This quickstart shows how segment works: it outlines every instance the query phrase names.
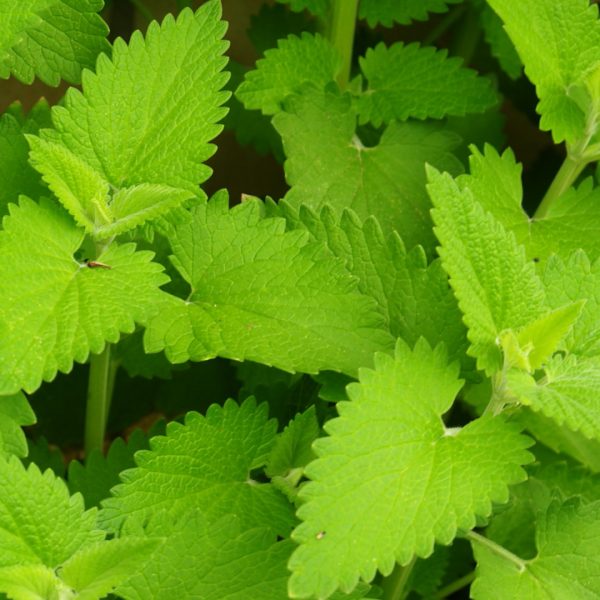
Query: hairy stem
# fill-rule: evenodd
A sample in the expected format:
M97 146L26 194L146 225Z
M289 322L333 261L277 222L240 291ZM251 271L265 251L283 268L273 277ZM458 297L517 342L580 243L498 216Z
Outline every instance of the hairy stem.
M342 59L342 66L337 78L338 83L341 89L345 89L349 83L352 60L354 38L357 14L358 0L333 0L331 18L328 35L329 39L340 55Z
M383 580L382 587L384 592L383 596L384 600L404 600L409 592L410 591L407 587L408 582L417 558L413 556L413 560L403 567L399 565L397 565L391 574Z
M115 368L111 360L111 344L106 343L104 350L99 354L93 354L90 358L90 366L86 412L85 433L85 453L87 457L93 449L98 449L102 451L103 447L107 420L115 377Z
M502 546L483 536L473 531L471 531L466 534L466 538L471 540L484 546L500 557L514 564L522 573L526 568L526 562Z
M452 582L434 594L431 598L433 600L443 600L457 591L460 590L470 584L475 578L475 571L471 571L471 572L456 580Z

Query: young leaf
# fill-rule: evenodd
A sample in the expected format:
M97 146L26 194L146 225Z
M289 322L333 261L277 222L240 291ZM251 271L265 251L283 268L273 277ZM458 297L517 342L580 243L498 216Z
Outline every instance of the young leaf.
M4 456L15 455L21 457L25 457L28 452L28 447L26 439L21 426L31 425L36 422L36 417L25 396L20 393L8 396L0 396L0 456Z
M462 67L462 60L458 58L448 58L445 50L438 51L432 47L421 47L416 43L406 45L397 42L388 48L382 43L368 50L364 58L360 58L361 70L368 82L368 88L356 99L361 122L370 122L376 127L394 120L440 118L450 115L461 115L484 112L498 101L489 79L477 76L475 71Z
M414 555L425 557L432 553L435 540L448 545L458 530L474 527L476 515L490 515L492 501L503 502L508 499L507 485L523 480L526 473L519 467L533 458L525 449L531 441L501 418L483 417L470 423L459 431L446 429L441 417L451 406L461 386L455 365L448 365L443 347L433 350L421 339L412 351L399 340L395 357L377 354L375 370L361 370L359 383L349 385L348 391L351 401L338 404L340 416L324 426L330 437L316 441L314 448L319 458L307 467L306 474L312 481L302 488L299 496L305 501L297 514L304 522L293 532L293 538L301 544L290 559L290 592L293 597L308 597L311 593L325 599L339 586L343 591L350 591L361 578L369 582L377 569L388 576L396 561L406 565Z
M394 23L407 24L414 20L426 20L428 17L428 13L442 13L448 11L448 5L460 2L462 0L403 0L401 3L396 0L361 0L359 7L359 15L361 19L366 19L370 27L374 27L378 24L382 24L386 27L391 27Z
M432 214L436 226L435 232L442 245L439 251L444 268L448 273L469 331L468 336L471 343L469 353L477 358L478 367L490 374L499 370L503 362L498 340L498 335L508 329L517 330L540 317L546 311L543 285L535 272L534 264L526 260L523 247L518 246L512 233L508 232L476 201L468 187L461 190L448 174L441 174L430 168L428 189L435 207Z
M86 72L83 77L83 93L75 89L69 89L63 106L54 108L52 114L54 129L41 131L41 141L31 138L31 160L36 169L41 172L52 190L87 231L100 237L107 237L138 225L144 220L164 213L183 200L201 194L197 186L209 177L211 169L201 164L214 153L214 146L209 143L222 129L218 122L227 111L220 106L229 95L221 90L228 77L222 70L227 60L222 55L227 45L222 39L226 26L220 19L220 3L214 0L205 4L195 13L184 9L176 19L168 15L160 26L154 21L149 27L145 38L136 30L127 46L120 38L116 40L111 60L102 55L98 61L96 73ZM115 229L101 229L111 223ZM123 106L131 106L131 110L123 110Z
M158 287L167 281L159 265L151 262L152 252L136 252L133 244L113 245L97 259L111 268L91 268L75 260L73 255L82 243L83 231L77 227L63 209L46 200L39 206L23 196L19 206L12 206L10 216L4 218L4 229L0 234L0 294L3 304L3 314L0 323L0 394L12 394L22 388L31 393L44 380L51 380L58 371L69 372L74 361L85 362L90 352L101 352L106 341L116 342L121 332L133 332L136 322L143 323L156 308L160 293Z
M282 495L269 484L258 483L250 478L250 471L264 465L275 439L276 422L267 420L267 406L263 404L257 406L253 399L248 399L240 406L230 399L224 406L212 405L205 416L195 413L187 413L184 425L174 422L168 424L166 436L158 436L151 439L149 451L141 451L136 454L137 467L122 474L123 483L113 489L114 497L103 502L100 520L106 528L117 529L126 517L134 515L144 520L162 509L177 517L191 508L199 509L210 521L228 514L238 514L242 528L267 527L277 534L287 535L293 522L292 508Z
M471 597L477 600L487 600L496 596L501 589L503 597L524 600L537 600L541 598L576 598L584 600L597 598L600 592L600 501L584 504L578 499L573 498L561 504L558 500L553 501L545 514L538 515L536 538L538 555L530 560L523 560L507 552L500 554L481 542L473 542L473 549L478 565L476 573L477 577L471 588Z
M305 32L299 37L292 35L279 41L277 48L266 50L264 58L257 61L255 69L247 73L244 80L235 94L247 109L260 109L264 115L273 115L281 110L283 99L297 91L307 82L314 84L317 88L322 89L329 83L335 80L341 64L341 59L336 50L327 39L317 34L313 35Z
M571 144L586 137L586 129L596 126L585 121L594 116L599 98L591 96L592 91L585 80L600 63L600 23L598 19L598 7L587 0L522 0L516 4L511 0L487 0L489 4L500 17L524 64L527 76L535 85L540 102L537 109L541 116L540 127L544 130L551 130L556 143L565 140Z
M110 47L106 39L108 27L97 13L103 6L103 0L79 0L75 3L68 0L33 0L15 3L11 0L0 0L0 12L3 16L0 31L0 45L2 52L0 63L0 77L6 79L12 75L26 83L32 83L35 77L50 85L57 86L61 79L74 83L79 83L82 69L93 67L100 52L109 52Z
M261 219L259 202L249 201L229 210L225 197L198 206L192 212L189 222L176 227L171 239L176 267L192 289L187 301L173 298L147 326L144 345L150 353L164 349L171 362L208 359L218 355L239 360L251 360L291 371L315 372L327 369L354 374L359 366L371 363L373 352L391 348L394 341L385 329L381 312L372 299L357 292L356 283L340 262L328 253L322 245L309 242L307 234L299 231L286 233L283 219Z
M457 174L463 168L451 153L458 141L455 135L435 124L414 122L392 123L384 130L378 145L366 148L356 134L356 119L349 96L340 96L332 93L291 96L286 106L287 111L275 116L272 123L282 136L286 157L286 177L292 188L285 197L294 207L304 204L317 211L327 203L340 212L344 208L351 208L363 220L374 214L386 232L396 229L407 247L422 245L429 251L434 245L429 214L430 202L425 191L425 162Z

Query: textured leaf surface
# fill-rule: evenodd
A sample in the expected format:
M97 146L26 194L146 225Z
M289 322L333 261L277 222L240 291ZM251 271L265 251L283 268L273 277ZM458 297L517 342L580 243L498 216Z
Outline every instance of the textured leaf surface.
M447 50L437 51L432 47L421 47L415 43L407 45L398 42L388 48L382 43L367 51L365 57L360 59L361 70L368 83L367 90L357 98L358 109L361 121L368 121L377 127L392 120L439 118L451 115L461 115L484 112L498 101L489 79L478 77L475 71L463 67L461 58L447 58Z
M293 538L301 544L290 559L292 597L308 597L313 594L326 599L338 586L344 591L352 590L360 578L370 581L378 568L385 576L391 572L395 562L408 563L414 554L427 557L433 550L434 540L447 545L454 537L458 528L469 529L475 525L475 515L489 515L492 501L505 502L508 498L507 485L524 479L526 473L519 467L532 458L524 449L531 444L518 430L499 418L486 417L473 421L459 431L446 429L440 417L450 408L461 385L455 365L448 366L443 348L432 350L422 339L412 351L400 340L394 357L377 355L375 371L361 370L360 383L349 385L348 392L351 401L338 404L339 417L324 426L330 437L316 441L314 447L319 458L307 467L306 474L312 481L302 488L301 495L305 502L297 513L304 522L294 531Z
M374 351L390 348L394 343L384 327L383 316L372 299L356 291L356 283L340 262L328 253L320 244L310 243L304 232L286 232L283 219L260 219L261 204L251 200L230 210L224 197L196 207L188 223L178 226L171 239L175 255L173 262L192 289L187 301L172 299L149 324L145 338L146 349L151 352L164 349L170 361L205 360L217 355L238 360L251 360L291 371L315 372L326 369L354 374L359 366L371 364Z
M26 471L18 459L12 456L9 460L0 457L0 480L2 492L0 499L0 568L22 564L38 564L55 568L84 546L104 540L104 533L95 528L96 518L95 510L84 512L81 496L69 496L66 485L49 470L42 474L33 464Z
M4 219L4 230L0 235L0 296L3 300L3 312L0 321L0 393L11 394L22 388L31 393L45 380L51 380L58 371L69 372L74 361L83 362L91 352L100 353L106 341L116 342L121 332L132 332L136 322L144 322L155 309L159 296L158 286L167 280L158 264L151 263L152 252L136 252L133 244L113 245L98 258L112 268L90 268L73 257L83 240L83 231L76 227L65 211L54 204L44 201L40 206L23 197L18 207L13 205L10 216Z
M96 73L86 72L83 77L83 92L70 88L63 105L52 110L54 129L42 131L42 141L32 143L31 161L48 182L51 188L83 227L91 232L120 218L131 217L128 224L122 222L117 233L140 223L140 203L146 211L155 208L142 218L153 218L171 208L175 200L166 198L169 194L181 203L184 198L200 194L197 186L209 177L211 170L202 163L215 152L210 142L222 129L218 122L227 111L219 106L227 99L227 92L220 91L228 77L222 70L227 60L222 55L227 45L222 39L226 25L220 20L220 3L213 1L205 4L195 13L184 9L176 19L168 15L160 26L155 21L150 25L145 38L136 30L127 46L121 39L116 39L111 60L104 56L99 59ZM156 198L158 186L165 186ZM96 181L92 190L89 181ZM113 233L98 233L105 237ZM159 184L143 188L147 184Z
M21 426L31 425L36 422L36 417L26 398L23 394L19 393L8 396L0 396L0 455L4 456L13 455L23 457L27 455L28 451L28 447L26 439Z
M106 527L117 528L126 516L135 515L143 519L163 510L177 516L195 507L212 521L226 514L238 514L242 528L268 527L276 533L286 536L293 522L292 508L284 497L269 484L260 484L250 478L250 471L264 465L274 441L276 424L267 420L267 407L264 403L257 407L253 400L247 400L240 406L229 400L224 407L212 405L205 416L195 413L187 413L184 425L174 422L168 424L166 436L158 436L151 439L149 451L141 451L136 454L137 467L122 474L123 483L113 490L114 497L105 501L99 517Z
M352 208L362 220L372 215L377 218L386 232L396 228L407 247L422 244L428 251L434 245L429 213L430 202L425 191L425 162L457 174L463 168L451 153L458 141L455 135L435 125L422 123L392 123L385 130L378 145L366 148L356 134L356 118L348 96L338 96L330 93L295 96L288 101L287 112L276 115L272 121L282 137L287 158L286 177L291 188L285 198L295 206L304 204L318 211L326 203L339 211L344 208Z
M600 25L597 6L585 0L524 0L516 4L511 0L487 0L489 4L503 20L505 28L512 40L525 66L525 73L535 86L540 100L538 111L542 116L540 125L543 130L552 130L555 141L574 142L584 137L587 113L598 99L591 98L585 89L585 79L600 63ZM587 97L582 106L581 92Z
M440 174L431 169L429 191L435 206L432 215L436 225L435 232L442 245L439 251L445 269L448 273L469 331L468 335L471 345L469 352L477 358L478 367L491 373L500 369L502 362L501 352L497 342L498 335L508 329L516 330L541 316L545 310L545 298L543 285L535 272L534 263L526 260L523 247L518 246L512 233L506 231L499 222L476 201L468 188L461 190L448 174Z
M0 77L5 79L12 75L26 83L31 83L36 76L48 84L57 86L62 78L74 84L79 82L82 68L93 68L97 55L102 52L108 52L110 47L106 39L108 27L97 13L103 6L103 0L31 0L27 2L14 2L10 0L1 0L0 5L0 48L2 55L0 62Z
M483 2L480 11L480 21L483 29L485 40L489 44L492 55L497 59L503 71L512 79L516 80L521 76L523 67L521 61L513 43L504 29L503 24L499 17Z
M146 535L166 537L165 541L144 568L133 574L129 581L118 588L119 596L129 600L171 600L175 598L182 600L246 600L250 597L254 600L280 600L287 597L285 592L288 573L286 567L292 545L289 540L276 542L276 536L267 528L244 528L233 514L211 522L199 512L190 511L171 528L166 520L155 518L146 529Z
M428 17L428 13L442 13L448 11L448 5L462 1L460 0L403 0L400 2L397 0L361 0L359 7L359 17L366 20L371 27L380 24L390 28L394 23L407 24L414 20L426 20Z
M293 35L279 41L277 48L265 51L265 58L258 60L255 69L247 73L244 81L237 90L236 95L248 109L259 109L266 115L273 115L281 110L283 100L292 93L296 92L307 82L313 84L322 90L328 83L334 81L341 65L341 60L336 50L327 39L317 34L305 33L300 37Z
M477 600L487 600L496 596L499 589L504 597L531 600L562 598L595 599L600 593L600 502L583 504L577 499L571 499L561 505L558 501L552 503L545 514L539 515L536 538L538 554L534 559L522 562L522 567L493 552L481 543L474 543L473 548L477 563L476 579L471 588L471 597Z

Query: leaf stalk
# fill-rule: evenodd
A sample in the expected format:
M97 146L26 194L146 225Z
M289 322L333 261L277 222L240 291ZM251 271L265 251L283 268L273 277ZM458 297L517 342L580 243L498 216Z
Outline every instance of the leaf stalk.
M467 538L485 547L490 550L498 556L512 563L522 572L526 569L526 562L502 546L483 536L474 531L469 531L466 535Z

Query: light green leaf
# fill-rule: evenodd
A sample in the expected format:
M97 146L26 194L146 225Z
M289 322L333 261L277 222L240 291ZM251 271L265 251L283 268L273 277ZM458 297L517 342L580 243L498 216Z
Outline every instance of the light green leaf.
M108 27L97 13L103 6L102 0L31 0L24 2L14 2L10 0L1 0L0 5L0 48L2 55L0 62L0 77L5 79L12 75L26 83L32 83L35 77L50 85L57 86L62 78L72 83L79 83L82 69L93 68L99 52L109 52L110 47L106 39Z
M600 439L600 358L578 358L572 355L565 358L557 354L545 367L545 375L541 380L537 381L531 377L525 377L509 372L507 379L507 386L520 402L554 420L560 425L565 424L570 430L579 431L588 438Z
M240 406L230 399L224 406L212 405L205 416L192 412L187 414L184 425L173 421L168 425L166 435L151 438L149 451L141 451L136 454L137 467L126 471L122 475L123 483L113 489L114 498L104 501L99 520L110 529L118 528L126 516L134 515L144 520L162 509L177 517L193 507L199 510L209 519L214 520L226 514L238 514L242 528L266 527L283 536L287 535L293 522L292 508L281 494L269 484L258 483L250 478L250 471L265 464L275 439L276 422L267 420L267 407L264 403L257 407L253 399L248 399Z
M300 231L286 232L283 219L260 219L261 205L256 201L247 201L229 211L226 197L196 207L189 222L176 227L171 239L176 267L192 289L187 301L173 298L148 325L145 336L145 347L150 353L164 349L171 362L208 359L217 355L238 360L251 360L291 371L315 372L327 369L354 374L359 366L371 364L373 352L392 348L393 340L384 327L383 316L373 300L357 291L355 281L339 261L318 244L309 242L307 234Z
M425 162L457 174L463 167L451 153L459 141L455 135L435 124L414 122L404 123L392 123L385 129L377 146L366 147L356 134L356 119L349 97L326 93L290 97L287 107L289 111L275 116L273 122L282 137L287 158L286 177L291 189L285 197L294 207L304 204L317 211L327 203L340 213L343 208L352 208L362 221L374 214L386 233L397 230L407 247L421 245L428 251L432 251L434 243L429 213L430 203L425 190Z
M292 35L278 41L277 48L266 50L264 58L257 61L255 69L247 73L243 82L235 94L247 109L260 109L264 115L274 115L282 109L282 103L286 97L300 90L304 84L309 83L322 90L328 83L334 81L341 66L341 59L337 51L327 39L318 34L313 35L305 32L299 37Z
M518 246L513 234L505 230L500 223L477 202L469 188L460 189L456 182L447 174L441 174L430 168L428 189L435 206L432 215L436 225L435 232L442 245L439 251L444 268L448 273L469 331L468 336L471 343L469 353L477 358L478 367L491 375L502 367L502 356L498 338L499 334L509 329L517 330L535 320L546 312L543 284L536 274L533 262L526 261L523 247Z
M359 7L359 15L361 19L365 19L371 28L380 23L386 27L391 27L394 23L407 24L414 20L425 20L429 17L428 13L442 13L448 11L448 5L460 2L462 0L403 0L400 2L397 0L361 0Z
M125 537L120 539L113 539L90 545L80 550L66 561L59 570L60 577L68 585L77 592L76 599L81 600L96 600L103 598L117 586L130 578L131 574L140 571L148 560L158 545L159 540L148 538Z
M525 74L535 85L540 102L537 109L541 116L540 127L544 130L551 130L555 141L573 143L584 138L586 129L590 124L585 121L597 111L597 104L600 98L589 97L590 88L586 90L586 79L600 64L600 23L598 19L598 7L587 0L523 0L515 4L514 0L486 0L504 22L505 29L512 40L525 66ZM588 97L582 103L582 95Z
M51 380L58 371L69 372L74 361L85 362L90 352L101 352L106 341L117 342L121 332L133 332L136 323L144 323L156 309L160 296L159 286L167 281L160 265L151 262L152 252L136 252L133 244L113 245L97 259L111 268L90 268L73 257L83 241L83 231L77 228L63 209L45 200L40 206L23 197L19 206L11 206L11 216L4 219L4 229L0 235L0 296L3 300L3 313L0 322L0 394L13 394L22 388L31 393L45 380Z
M65 598L69 600L73 597L73 593L57 576L52 568L39 564L29 564L25 565L15 565L8 567L0 568L0 592L2 599L6 598L2 592L6 593L11 600L61 600ZM59 596L62 591L63 596Z
M289 540L279 541L269 528L245 528L234 514L230 514L216 521L207 519L201 512L192 510L187 513L173 525L163 518L154 518L146 528L146 535L167 538L145 567L134 572L129 580L118 588L119 597L129 600L192 600L196 599L209 600L280 600L288 597L285 592L288 573L286 566L292 545Z
M0 455L3 456L15 455L21 457L27 456L28 448L26 439L21 426L31 425L36 422L36 417L25 396L20 393L8 396L0 396Z
M464 115L468 113L482 113L498 102L490 80L478 76L475 71L463 67L460 58L448 58L446 50L437 51L434 47L421 47L416 43L405 45L399 42L388 47L381 43L374 48L367 50L366 56L359 59L361 70L368 83L368 87L356 100L361 122L370 122L376 127L394 120L440 118L451 115Z
M227 111L221 105L229 94L221 90L228 77L222 70L227 60L222 55L228 44L222 40L226 25L220 20L220 3L214 0L205 4L195 13L188 9L181 12L176 19L168 15L160 26L156 21L150 25L144 38L139 31L134 32L128 45L119 38L115 42L112 59L102 55L98 61L96 73L84 72L82 92L72 88L66 94L64 105L52 109L54 129L41 131L41 141L30 140L32 162L48 182L52 190L85 229L101 238L138 226L145 219L156 218L187 198L203 194L197 186L210 176L211 169L203 164L215 151L210 142L222 129L218 122Z
M307 467L306 474L312 481L302 488L299 496L305 501L297 515L304 521L292 534L300 546L290 559L290 592L293 597L307 597L312 594L325 599L338 587L349 592L361 578L370 582L378 568L385 576L391 572L396 562L407 564L414 555L425 557L432 553L435 540L447 545L455 536L458 528L469 529L475 526L475 515L490 515L492 501L505 502L508 498L507 485L523 480L526 476L520 465L530 462L532 456L524 450L531 442L518 429L497 417L481 417L459 430L446 428L441 417L451 406L461 386L455 365L448 365L443 347L433 350L421 339L412 350L399 340L395 358L377 354L375 370L361 370L359 383L349 385L348 392L351 401L338 403L339 417L324 426L330 437L316 441L314 448L319 458Z
M523 560L513 555L512 559L495 552L482 542L473 542L473 548L477 564L476 579L471 588L471 598L485 600L496 597L500 589L503 597L524 600L560 599L574 598L585 600L598 598L600 591L600 501L583 505L579 499L571 499L562 504L555 500L545 513L538 516L536 538L537 556L530 560Z

